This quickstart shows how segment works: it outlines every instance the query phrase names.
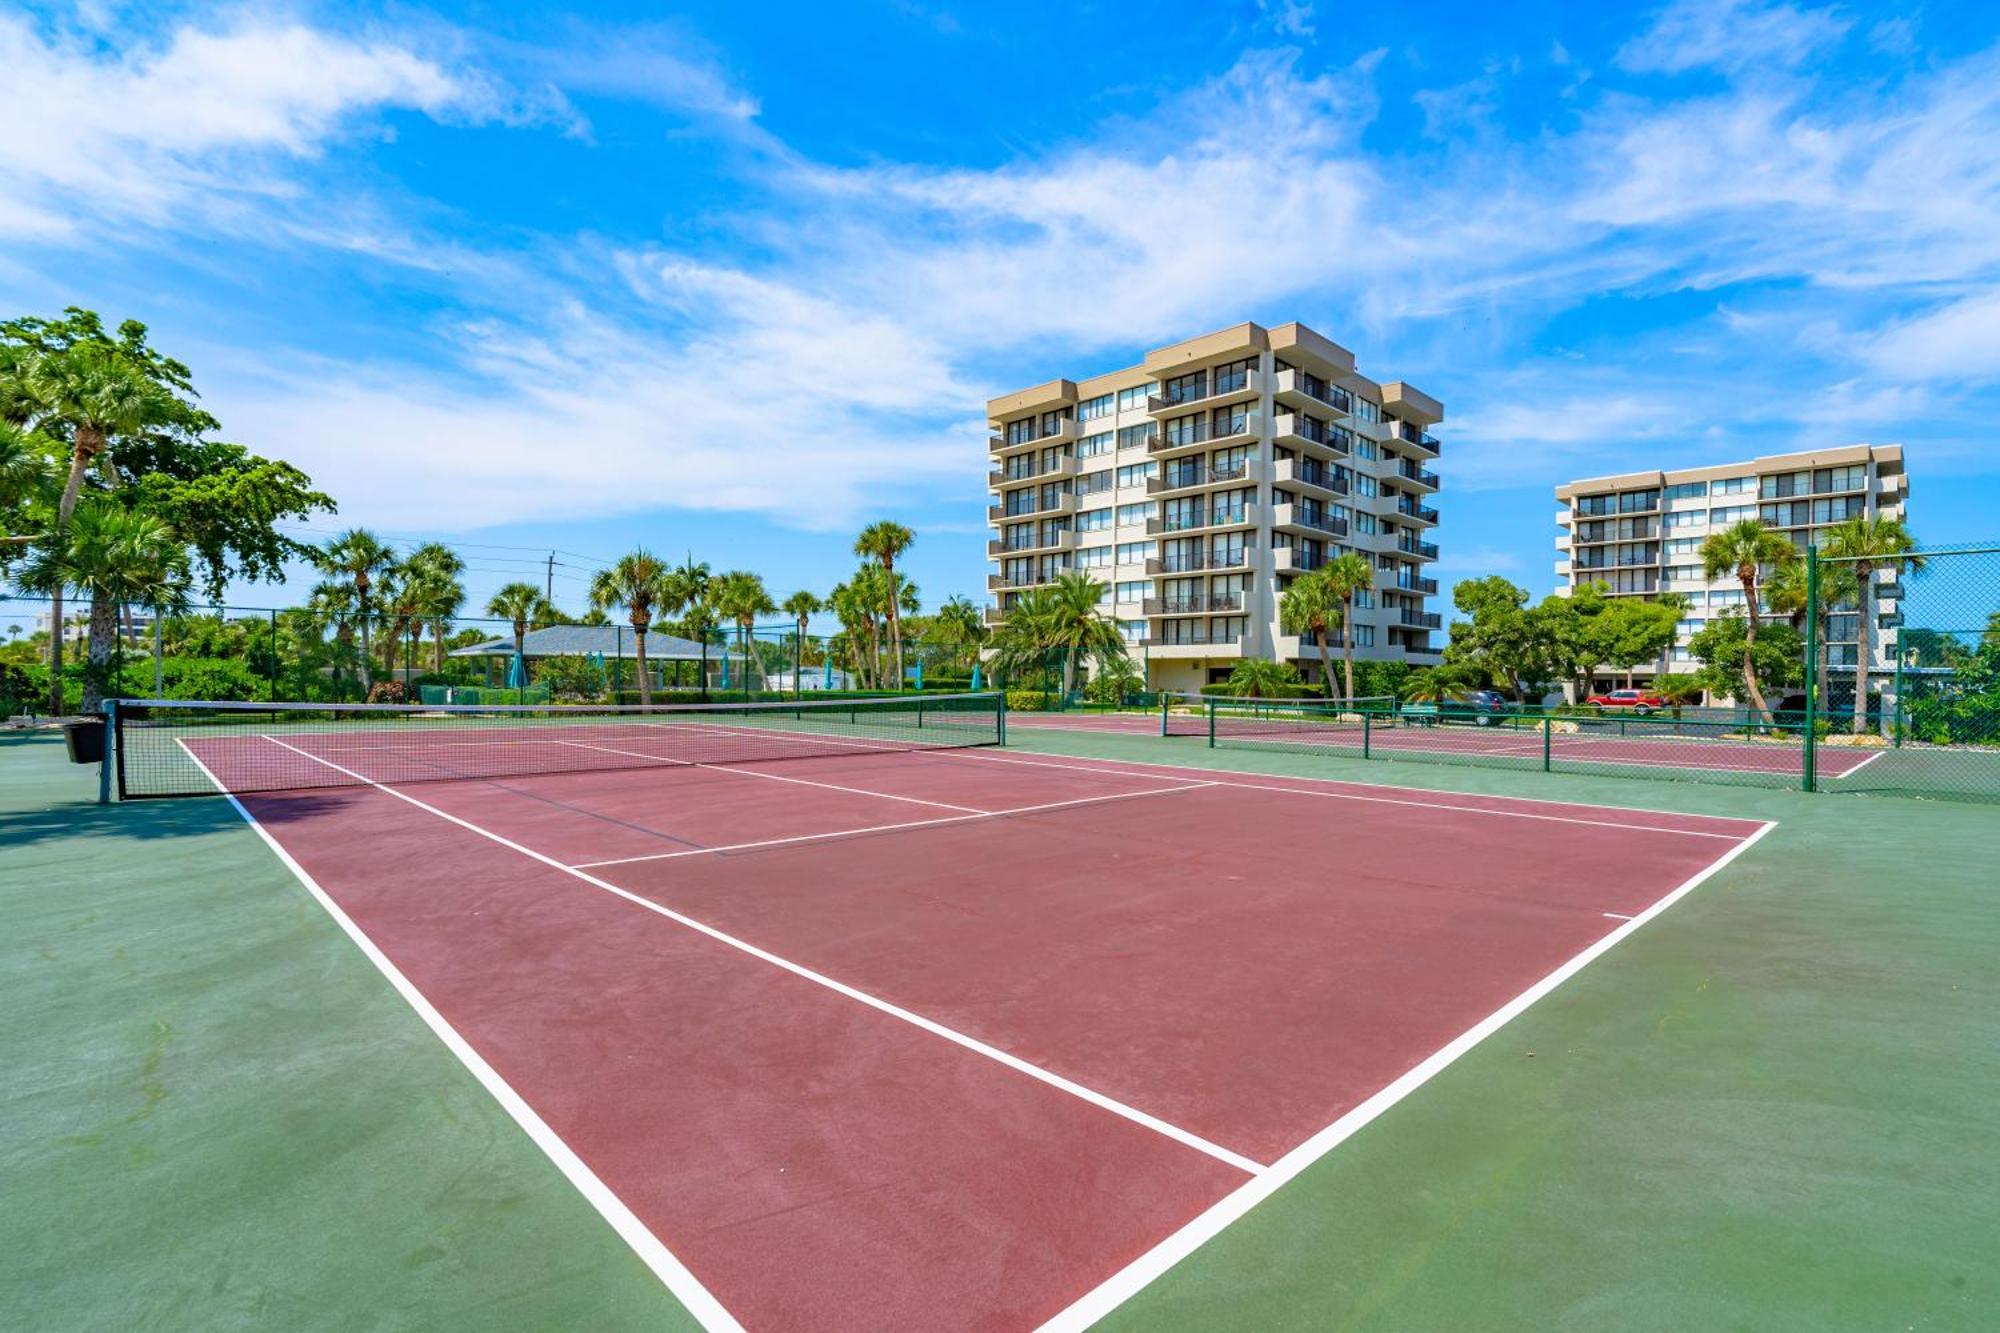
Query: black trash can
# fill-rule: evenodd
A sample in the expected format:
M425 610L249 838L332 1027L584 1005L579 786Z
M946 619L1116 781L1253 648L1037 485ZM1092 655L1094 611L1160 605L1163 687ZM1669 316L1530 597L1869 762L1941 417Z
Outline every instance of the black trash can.
M101 720L86 720L66 723L64 727L65 739L70 761L77 764L100 764L104 758L106 724Z

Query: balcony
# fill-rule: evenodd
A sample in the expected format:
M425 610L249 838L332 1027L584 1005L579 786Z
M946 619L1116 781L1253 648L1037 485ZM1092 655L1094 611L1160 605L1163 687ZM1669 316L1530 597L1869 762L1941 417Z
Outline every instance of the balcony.
M1329 562L1326 555L1312 555L1298 547L1287 546L1274 549L1274 573L1309 573L1324 567Z
M1416 438L1403 437L1402 442L1415 447L1426 452L1433 457L1439 456L1441 452L1441 442L1435 437L1426 432L1420 432Z
M1148 479L1146 489L1149 497L1217 485L1244 482L1252 476L1252 465L1247 461L1233 465L1217 467L1196 463L1178 465L1171 463L1162 465L1160 475Z
M1352 413L1352 397L1344 390L1328 384L1318 391L1308 385L1306 374L1295 368L1288 367L1277 372L1274 378L1273 393L1281 402L1288 399L1296 405L1330 411L1337 415L1347 415Z
M1333 496L1347 496L1350 492L1350 482L1330 469L1309 459L1282 459L1276 464L1274 480L1277 484L1321 491Z
M1294 636L1282 635L1274 638L1274 655L1277 660L1298 660L1317 665L1320 659L1320 646L1316 637L1311 633ZM1330 631L1326 634L1325 651L1330 655L1342 654L1345 647L1345 636L1343 631ZM1341 669L1337 660L1334 665L1337 672Z
M1072 419L1066 419L1046 433L1011 441L1004 432L989 438L989 453L999 454L1066 443L1072 444L1081 437L1078 423Z
M1146 535L1153 537L1177 535L1212 529L1253 525L1257 522L1256 506L1244 505L1216 510L1203 510L1196 513L1158 517L1146 520Z
M1396 509L1397 515L1420 522L1433 525L1439 523L1439 512L1434 508L1418 504L1404 496L1398 500Z
M1402 627L1429 630L1442 629L1442 618L1440 613L1401 609L1399 616L1399 622Z
M1145 573L1152 577L1213 571L1244 569L1249 566L1253 548L1246 545L1242 550L1231 553L1202 552L1152 557L1145 562Z
M994 628L1004 625L1008 613L997 607L988 607L984 609L983 622L988 628Z
M1317 535L1321 534L1344 538L1348 535L1349 525L1347 521L1334 516L1309 513L1302 505L1282 504L1274 507L1273 526L1282 529L1295 530Z
M1072 529L1049 535L1037 535L1026 538L998 539L987 542L987 551L989 558L998 558L1008 555L1018 555L1036 552L1068 550L1075 549L1077 533Z
M1405 463L1398 466L1396 476L1403 482L1435 492L1441 486L1441 480L1438 474Z
M1130 647L1143 650L1153 659L1228 657L1243 656L1251 650L1248 636L1211 636L1201 631L1193 635L1166 642L1152 637L1132 643Z
M1290 412L1274 413L1274 435L1278 441L1292 447L1317 447L1344 456L1352 451L1344 438L1335 434L1330 429L1315 425L1301 414Z
M1049 480L1074 477L1079 471L1078 460L1072 456L1065 456L1039 468L1027 470L996 469L989 473L988 489L996 490Z
M1398 540L1396 549L1405 554L1421 559L1436 560L1439 556L1439 546L1435 543L1402 538Z
M1242 612L1243 600L1241 595L1195 595L1182 597L1154 598L1144 599L1141 612L1148 617L1157 617L1202 614L1233 614Z
M987 576L987 588L989 592L1023 589L1041 586L1054 582L1057 577L1069 570L1052 570L1045 573L1040 573L1021 578L1011 578L1004 574L995 574Z
M1234 401L1261 396L1267 387L1264 376L1259 371L1248 371L1237 381L1225 387L1218 387L1212 378L1208 387L1199 393L1169 392L1147 396L1147 412L1152 415L1169 415L1185 411L1195 406L1220 406Z

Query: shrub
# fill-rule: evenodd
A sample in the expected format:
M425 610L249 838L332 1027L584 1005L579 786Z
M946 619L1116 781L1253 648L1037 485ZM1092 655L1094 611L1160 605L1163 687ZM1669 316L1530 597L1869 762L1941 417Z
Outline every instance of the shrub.
M374 682L368 693L367 703L401 704L409 702L410 692L405 682L400 679Z
M1049 710L1055 701L1055 696L1040 691L1020 690L1009 690L1005 697L1006 706L1009 711L1022 712L1037 712Z
M538 665L537 684L548 689L554 698L564 700L596 700L603 697L607 688L606 672L602 666L588 658L577 655L565 655L546 659Z

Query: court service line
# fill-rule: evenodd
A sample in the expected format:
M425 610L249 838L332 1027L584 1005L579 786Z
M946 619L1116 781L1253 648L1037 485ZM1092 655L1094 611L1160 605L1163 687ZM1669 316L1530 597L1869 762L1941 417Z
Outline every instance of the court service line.
M1218 778L1207 784L1322 798L1408 806L1429 810L1448 810L1483 815L1732 840L1742 835L1512 810L1491 809L1440 802L1283 786ZM1112 769L988 754L980 751L952 751L949 756L984 761L1067 769L1116 776L1139 776ZM1726 817L1626 807L1605 807L1637 813L1660 814L1687 818L1720 820ZM1144 767L1206 773L1230 772L1226 770L1202 769L1136 761L1119 760L1107 762L1140 764ZM1536 801L1543 804L1573 804L1537 798L1493 796L1488 799L1508 801ZM1301 778L1296 781L1349 785L1338 780ZM1441 792L1450 795L1481 796L1477 793ZM921 754L940 754L945 752L917 751Z
M667 1288L704 1328L719 1333L742 1333L742 1325L692 1273L441 1013L291 854L214 775L186 744L176 739L188 757L426 1025Z
M1851 776L1887 754L1888 749L1880 749L1860 763L1838 773L1827 775L1829 780L1837 781Z
M403 792L269 736L267 740L526 857L737 950L962 1047L1223 1162L1253 1177L1265 1169L1263 1164L1207 1140L1191 1132L915 1012L837 980L549 856Z
M983 814L992 813L978 808L846 786L838 784L769 773L737 765L715 765L651 755L640 752L576 741L560 741L564 745L651 760L666 766L689 767L729 773L883 799L951 810L969 814Z
M1777 826L1768 821L1706 867L1635 916L1616 927L1363 1102L1301 1144L1042 1325L1040 1333L1083 1333L1305 1170L1591 963L1734 861Z
M724 853L811 842L836 840L862 835L975 822L979 820L1168 794L1219 785L1213 782L1197 781L1169 787L1080 798L962 815L797 835L733 844L640 855L574 864L571 868L586 869L678 858L686 856Z

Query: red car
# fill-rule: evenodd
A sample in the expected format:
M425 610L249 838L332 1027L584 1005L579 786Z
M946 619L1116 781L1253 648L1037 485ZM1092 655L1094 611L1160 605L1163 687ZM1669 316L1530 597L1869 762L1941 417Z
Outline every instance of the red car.
M1662 696L1635 689L1619 689L1608 693L1593 695L1586 700L1587 705L1613 709L1630 709L1639 714L1646 714L1666 706Z

